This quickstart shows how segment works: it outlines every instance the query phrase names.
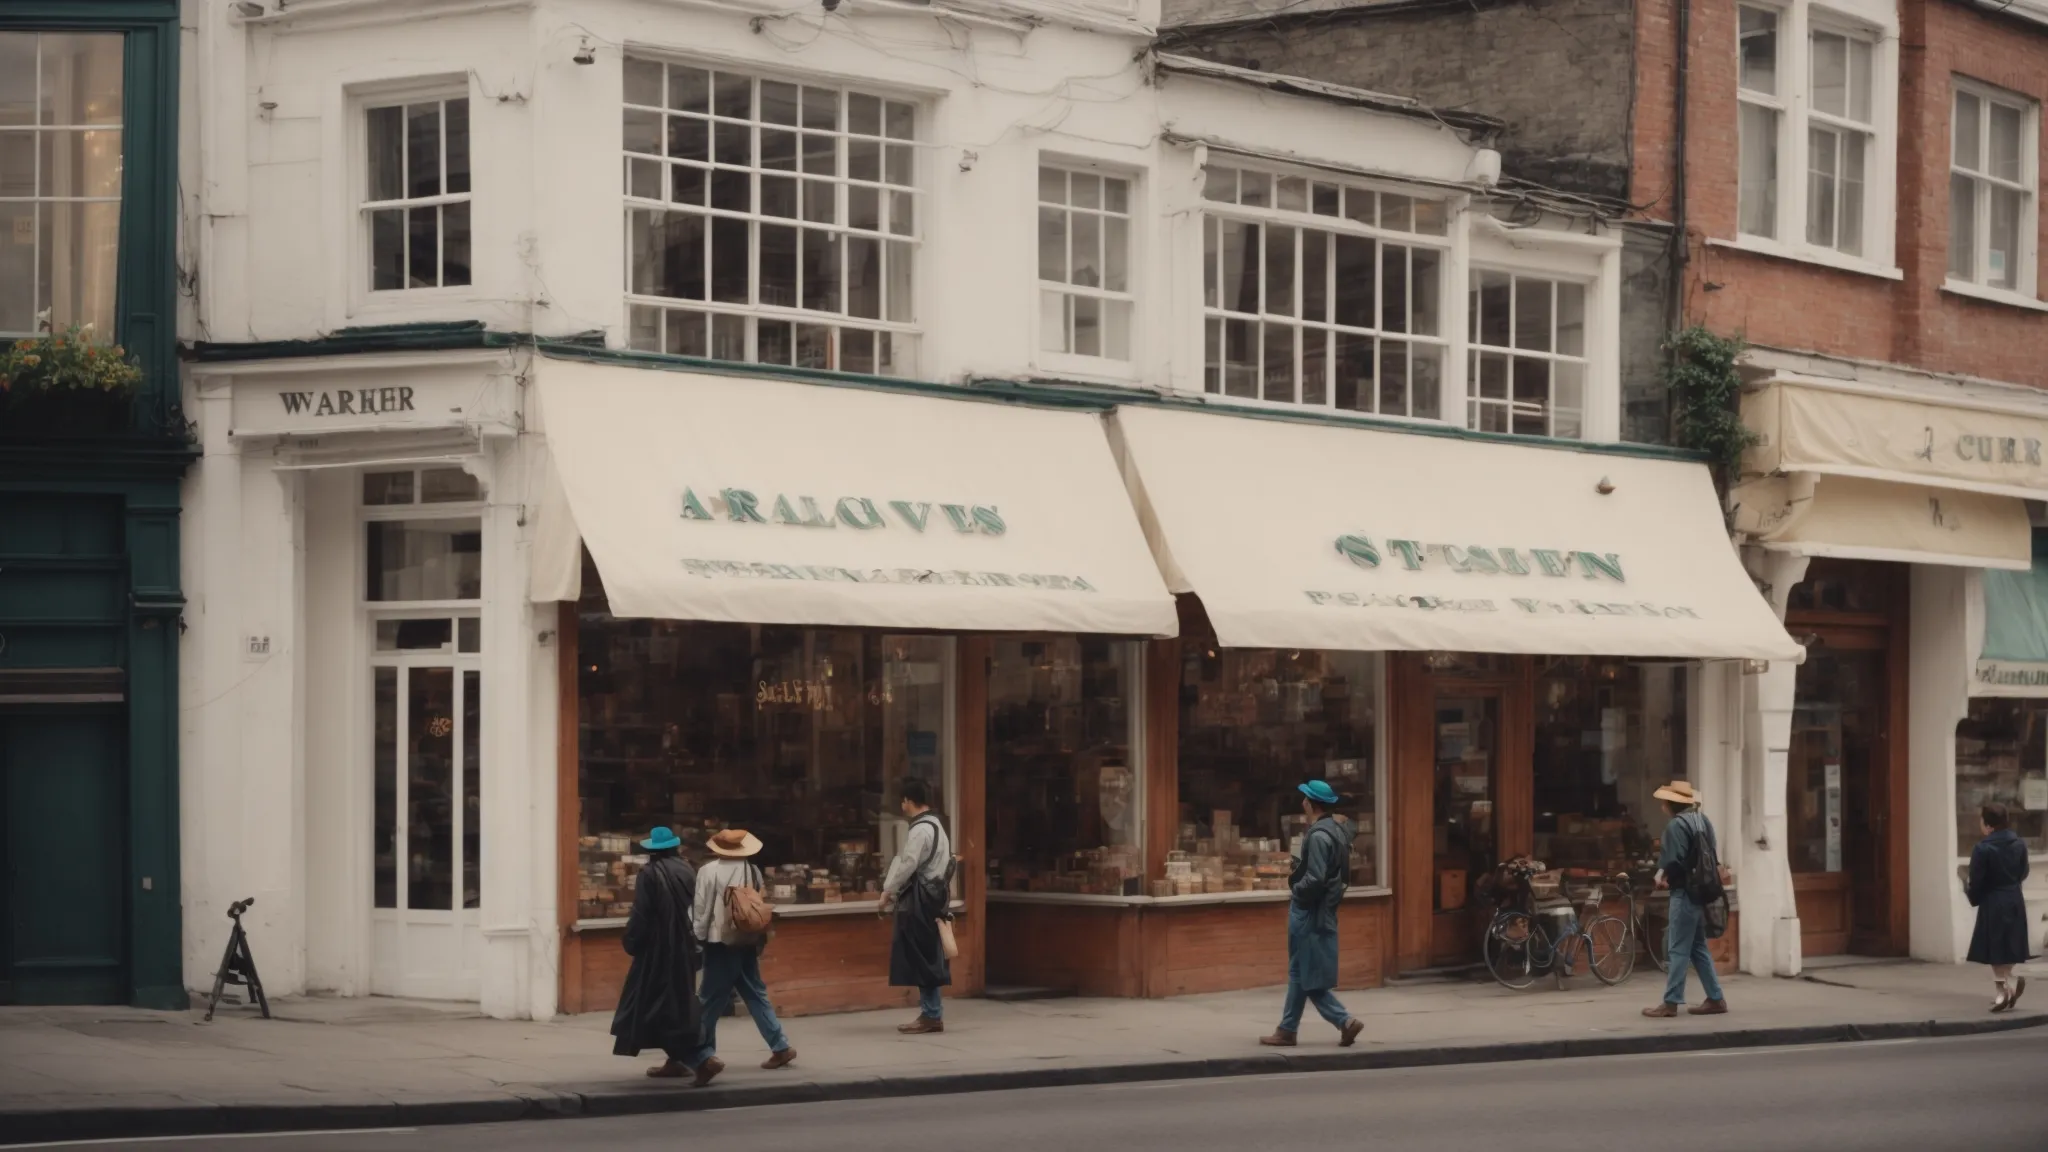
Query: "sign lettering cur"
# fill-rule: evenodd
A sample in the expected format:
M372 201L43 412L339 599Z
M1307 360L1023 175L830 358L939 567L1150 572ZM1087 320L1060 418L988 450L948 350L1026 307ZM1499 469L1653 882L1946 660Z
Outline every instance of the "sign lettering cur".
M1619 554L1566 549L1494 547L1429 543L1408 539L1386 539L1383 546L1362 534L1344 534L1335 540L1336 551L1352 564L1370 570L1397 559L1406 571L1422 571L1434 562L1454 573L1493 575L1567 577L1576 569L1585 579L1627 583Z
M687 487L683 493L681 515L684 520L711 521L722 518L711 510L721 508L725 521L741 524L776 524L794 527L833 529L841 526L862 532L888 528L891 520L881 510L885 506L899 523L918 533L925 533L936 508L941 523L961 535L1004 536L1008 526L993 505L970 505L901 500L877 501L869 497L843 496L832 503L829 512L819 497L776 493L770 501L754 491L740 488L723 488L707 502Z

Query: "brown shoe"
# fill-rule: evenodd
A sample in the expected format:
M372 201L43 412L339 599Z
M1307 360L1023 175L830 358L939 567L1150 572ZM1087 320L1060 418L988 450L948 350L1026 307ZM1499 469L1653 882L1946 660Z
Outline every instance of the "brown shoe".
M1292 1047L1297 1045L1297 1035L1294 1031L1280 1030L1276 1029L1271 1035L1259 1038L1260 1046L1279 1047Z
M651 1078L680 1078L686 1074L687 1068L672 1059L662 1064L653 1066L647 1069L646 1075Z
M1729 1011L1724 999L1708 999L1701 1004L1687 1009L1688 1014L1698 1016L1725 1014Z
M897 1032L908 1035L931 1034L943 1033L944 1029L944 1024L942 1020L921 1016L914 1021L908 1024L898 1026Z
M725 1070L725 1064L716 1057L709 1057L695 1069L694 1087L703 1087L709 1085L713 1079Z
M1678 1015L1678 1006L1670 1003L1666 1002L1642 1010L1642 1016L1652 1018L1670 1018Z
M771 1054L768 1060L761 1065L764 1070L776 1070L793 1064L797 1057L797 1051L792 1047Z
M1358 1036L1362 1033L1364 1026L1362 1021L1355 1017L1349 1019L1343 1026L1340 1033L1340 1047L1349 1047L1354 1044Z

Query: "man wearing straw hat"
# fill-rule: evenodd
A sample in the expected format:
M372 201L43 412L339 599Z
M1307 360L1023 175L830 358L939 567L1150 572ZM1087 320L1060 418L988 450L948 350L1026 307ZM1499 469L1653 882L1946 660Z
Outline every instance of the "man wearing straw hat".
M1644 1017L1673 1018L1686 1000L1687 964L1697 968L1706 999L1702 1004L1686 1009L1692 1015L1724 1014L1728 1011L1709 948L1702 909L1688 893L1689 868L1694 864L1718 869L1719 856L1713 828L1699 808L1702 798L1688 781L1675 780L1652 793L1672 818L1665 829L1655 885L1670 892L1666 943L1669 962L1666 991L1661 1003L1643 1010Z
M692 923L697 937L705 943L701 996L703 1008L702 1041L705 1052L715 1053L717 1023L737 989L771 1055L761 1066L772 1071L789 1066L797 1057L774 1013L760 971L759 956L766 939L734 927L727 890L743 887L763 891L764 879L759 869L748 861L764 847L759 839L744 829L727 829L714 834L706 844L712 857L697 874Z

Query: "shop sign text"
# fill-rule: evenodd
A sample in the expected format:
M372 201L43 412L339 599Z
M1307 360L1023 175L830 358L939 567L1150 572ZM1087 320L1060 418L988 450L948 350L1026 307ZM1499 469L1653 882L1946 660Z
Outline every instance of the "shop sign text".
M1099 589L1084 577L1055 574L909 568L851 568L843 566L701 559L685 559L681 562L687 574L695 577L775 580L938 587L1018 588L1045 591L1095 592Z
M414 411L415 388L407 386L322 391L281 392L279 398L286 414L325 417L344 415L375 415Z
M1575 598L1561 601L1521 597L1508 598L1505 605L1493 599L1429 595L1404 595L1306 590L1302 594L1317 607L1362 608L1384 608L1441 612L1488 613L1515 611L1531 616L1552 615L1580 617L1619 617L1665 619L1702 619L1695 610L1686 606L1660 604L1648 601L1598 601Z
M1620 555L1567 549L1493 547L1429 543L1408 539L1386 539L1383 545L1363 534L1344 534L1335 540L1336 551L1351 563L1368 571L1397 560L1406 571L1420 571L1437 566L1452 572L1491 575L1566 577L1576 569L1588 580L1605 579L1614 583L1626 583Z
M888 528L892 521L922 534L935 521L961 535L1003 536L1008 527L995 506L900 500L879 501L869 497L842 496L828 506L821 497L776 493L772 498L745 488L724 488L706 501L689 488L683 493L681 515L684 520L711 521L720 519L739 524L774 524L794 527L833 529L841 526L862 532ZM885 506L893 516L884 515Z

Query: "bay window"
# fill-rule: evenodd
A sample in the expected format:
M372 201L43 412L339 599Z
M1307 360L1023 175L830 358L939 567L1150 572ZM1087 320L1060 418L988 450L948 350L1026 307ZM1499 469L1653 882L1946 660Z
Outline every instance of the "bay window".
M1471 345L1468 379L1468 426L1476 430L1576 439L1583 435L1586 404L1586 287L1581 284L1487 270L1473 271L1468 309Z
M118 33L0 32L0 334L25 335L90 326L98 340L113 341L123 175L123 36Z

